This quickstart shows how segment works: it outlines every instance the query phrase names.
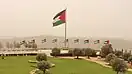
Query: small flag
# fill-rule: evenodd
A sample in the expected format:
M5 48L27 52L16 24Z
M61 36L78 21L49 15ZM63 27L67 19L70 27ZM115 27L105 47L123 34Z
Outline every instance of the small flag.
M21 45L28 43L24 40L20 42L20 46Z
M89 40L84 40L84 44L89 43Z
M60 25L64 23L66 23L66 9L62 11L57 14L53 19L54 20L53 23L53 27Z
M96 40L95 42L94 40L94 44L96 44L100 43L100 40Z
M28 41L29 44L33 43L31 42L33 41Z
M104 44L109 44L109 42L111 41L108 40L104 41Z
M69 42L69 39L66 39L66 42Z
M34 39L30 41L33 43L35 43L35 39Z
M79 41L79 39L77 39L73 41L75 42L73 43L78 43Z
M26 43L26 41L24 39L21 43L24 44L22 43Z
M68 38L67 40L66 38L66 42L69 42ZM62 43L65 43L65 39L64 42Z
M42 43L44 43L48 40L44 39L43 38Z
M52 43L56 43L57 41L57 39L53 39L52 42Z
M21 45L24 43L20 42L20 46Z

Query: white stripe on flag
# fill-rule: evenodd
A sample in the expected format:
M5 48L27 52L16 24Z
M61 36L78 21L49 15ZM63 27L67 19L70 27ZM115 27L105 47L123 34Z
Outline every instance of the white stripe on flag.
M58 22L56 21L60 21L59 17L58 16L54 21L53 19L53 23Z

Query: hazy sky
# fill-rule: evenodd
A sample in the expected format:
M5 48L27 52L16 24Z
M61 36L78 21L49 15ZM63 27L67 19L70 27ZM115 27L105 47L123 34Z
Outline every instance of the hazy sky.
M131 32L132 30L132 0L0 0L0 36L19 36L17 37L24 36L44 35L51 35L64 36L64 25L59 26L54 28L52 26L52 19L57 13L66 8L67 8L67 33L69 37L76 36L82 36L80 37L89 36L108 37L112 37L131 38L132 36Z

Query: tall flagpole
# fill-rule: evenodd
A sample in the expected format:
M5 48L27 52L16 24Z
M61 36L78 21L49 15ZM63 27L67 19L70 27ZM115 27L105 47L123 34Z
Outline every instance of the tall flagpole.
M67 46L67 40L66 42L67 38L67 31L66 33L67 29L67 24L65 22L65 49Z
M67 40L66 42L67 38L67 24L66 17L67 19L66 15L66 11L65 14L65 48L67 48ZM67 7L66 10L67 12Z

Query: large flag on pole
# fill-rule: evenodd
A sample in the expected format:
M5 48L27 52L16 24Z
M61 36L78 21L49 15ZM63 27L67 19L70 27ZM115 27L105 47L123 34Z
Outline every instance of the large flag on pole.
M53 23L53 27L60 25L64 23L66 23L66 9L62 11L57 14L56 15L53 19L54 20Z
M111 41L108 40L104 41L104 44L109 44L110 42Z

